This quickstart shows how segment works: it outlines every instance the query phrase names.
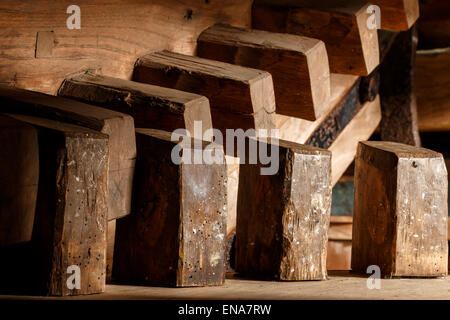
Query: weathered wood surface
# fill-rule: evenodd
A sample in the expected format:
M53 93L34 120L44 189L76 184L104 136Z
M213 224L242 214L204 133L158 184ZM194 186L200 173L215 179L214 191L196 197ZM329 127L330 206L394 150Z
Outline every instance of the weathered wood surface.
M327 235L331 205L331 155L329 151L284 141L279 141L279 171L274 175L261 175L261 164L242 164L240 170L240 174L237 212L235 268L237 272L251 276L274 278L281 280L323 280L327 278L326 260Z
M400 32L395 38L380 67L380 90L382 114L382 120L380 124L380 132L382 141L391 141L403 143L416 146L420 146L420 138L418 130L417 109L415 84L416 74L415 70L417 37L414 27L408 31Z
M0 39L0 83L10 84L22 88L55 94L61 83L65 79L88 70L119 78L130 79L133 71L133 65L137 58L151 51L165 49L186 54L194 54L197 37L205 29L218 22L227 23L242 27L250 27L252 0L229 0L225 2L217 0L202 1L194 0L132 0L112 0L105 2L94 2L90 0L80 0L75 3L81 8L81 30L71 30L67 29L66 20L71 16L65 12L71 3L46 0L31 0L15 1L1 0L0 25L2 32ZM40 47L40 43L37 39L37 32L53 32L54 42L47 42L52 56L47 58L35 57L36 46Z
M213 125L216 129L240 128L245 130L250 128L259 129L270 129L274 128L275 101L272 77L267 72L202 58L178 54L167 51L163 51L146 55L137 61L133 78L135 81L162 86L195 93L206 96L210 101ZM236 118L240 119L243 115L249 119L247 126L242 126L242 121L236 122L232 127L230 122L224 124L221 120L224 116L232 121ZM216 117L216 108L222 116Z
M134 119L136 127L160 129L172 132L177 129L184 128L190 132L191 136L194 136L194 121L201 121L203 132L199 132L199 140L205 131L212 128L212 123L208 99L203 96L172 89L120 79L91 74L85 74L64 81L58 92L59 95L131 115Z
M319 39L325 42L329 58L331 72L336 73L363 75L369 75L379 63L379 55L377 31L367 28L367 21L371 15L367 11L369 4L364 1L355 0L349 1L338 0L322 1L304 0L300 1L284 0L256 0L254 6L252 15L253 19L252 24L253 28L275 32L295 34Z
M371 0L370 3L376 5L380 7L381 28L387 30L406 31L412 27L419 17L419 0Z
M443 48L445 49L424 50L417 51L416 69L417 77L417 88L416 92L417 96L418 124L420 131L450 131L450 48Z
M355 197L353 221L352 270L365 273L368 266L379 265L382 275L386 277L403 276L436 277L446 276L448 271L447 217L448 213L447 195L448 191L447 173L442 155L430 150L392 142L372 142L359 143L355 172Z
M21 290L41 295L74 295L98 293L103 292L105 288L107 204L108 137L104 134L77 126L49 120L20 115L11 115L11 117L34 126L38 131L39 159L39 179L36 208L31 241L16 245L1 247L2 262L0 265L1 289ZM80 289L70 290L66 283L73 272L68 273L69 266L78 266L80 270Z
M36 129L32 126L20 121L7 117L0 116L0 190L0 246L26 242L31 239L37 196L37 188L39 177L39 165L38 138Z
M128 115L63 98L0 85L0 112L18 113L61 121L85 127L107 134L109 138L109 166L108 181L109 189L108 193L109 219L114 219L122 217L130 213L132 184L136 152L134 126L133 118Z
M170 141L170 133L151 129L137 129L138 156L136 168L135 191L132 214L122 219L117 220L113 273L113 278L121 282L180 287L218 285L223 285L225 274L226 198L226 164L173 164L171 157L172 151L176 143ZM186 145L180 151L184 154L191 152L204 150L204 146Z
M330 74L327 54L324 43L320 40L288 34L273 33L259 30L239 28L220 24L211 27L204 31L198 38L197 55L201 57L253 68L264 70L270 73L273 78L277 109L277 113L309 120L315 120L328 110L330 94Z

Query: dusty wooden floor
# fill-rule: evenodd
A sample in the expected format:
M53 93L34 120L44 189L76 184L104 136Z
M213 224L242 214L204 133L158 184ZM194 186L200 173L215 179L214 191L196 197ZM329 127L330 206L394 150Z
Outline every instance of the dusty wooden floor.
M286 299L290 300L305 299L427 299L450 300L450 277L435 279L391 279L381 280L381 290L369 290L366 285L367 277L352 275L347 272L334 272L329 275L329 281L289 282L255 281L232 278L227 280L225 285L221 287L195 288L168 288L146 287L119 285L108 285L104 294L88 296L64 298L65 299L161 299L253 299ZM62 298L23 297L19 298L42 299L60 299ZM14 299L18 296L0 296L0 299Z

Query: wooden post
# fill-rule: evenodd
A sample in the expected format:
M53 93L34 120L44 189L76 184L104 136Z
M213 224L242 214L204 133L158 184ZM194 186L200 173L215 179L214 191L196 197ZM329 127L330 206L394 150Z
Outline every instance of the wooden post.
M367 27L367 22L370 16L367 10L370 4L365 1L353 0L329 0L325 1L305 0L256 0L253 9L253 28L275 32L295 34L319 39L325 42L329 58L331 72L336 73L363 75L369 75L379 63L379 53L376 27L372 30Z
M38 131L39 159L39 181L35 214L31 241L11 246L1 247L2 262L0 266L0 285L2 289L14 289L33 294L65 296L98 293L103 292L105 288L105 277L107 210L108 137L101 133L80 127L50 120L19 115L11 115L16 119L34 126ZM76 288L75 273L79 267L80 287Z
M418 127L415 82L415 72L416 50L417 38L415 34L415 26L408 31L398 33L385 56L380 68L380 89L382 116L380 127L381 140L398 142L420 147L420 139Z
M327 233L329 224L331 203L331 152L324 150L279 140L279 169L275 175L262 175L260 171L262 164L241 164L237 213L235 268L237 272L253 276L273 278L283 280L323 280L327 278L326 263ZM259 148L266 148L269 146L261 143Z
M131 190L136 152L133 118L124 114L67 99L0 85L0 112L18 113L66 122L92 129L109 135L109 148L110 152L109 167L109 187L108 196L109 216L110 220L122 217L130 213Z
M215 25L204 31L198 38L197 54L201 57L253 68L264 70L270 73L273 77L275 94L277 106L277 113L309 120L315 120L328 110L330 94L330 74L327 54L324 43L320 40L288 34L274 33L258 30L238 28L225 25Z
M352 250L352 271L365 273L368 266L379 265L382 276L389 277L401 276L434 277L446 276L448 269L447 217L448 213L447 195L448 191L447 173L442 155L430 150L392 142L380 142L373 141L359 143L355 167L355 185Z
M199 94L206 96L210 101L213 126L221 130L239 128L246 130L251 128L256 129L275 129L274 115L275 111L275 100L271 75L267 72L202 58L179 54L166 51L161 51L144 56L137 61L134 74L135 81L168 87Z
M201 121L203 131L197 139L201 139L205 130L212 129L212 125L209 102L206 97L182 91L120 79L91 74L84 74L74 78L65 80L58 92L59 95L131 115L134 119L136 128L150 128L163 130L171 132L180 128L186 128L194 137L194 121Z
M32 232L35 212L37 193L37 188L39 177L39 166L38 137L36 129L32 126L20 121L17 121L11 118L0 116L0 184L2 187L0 189L0 246L30 241Z
M132 214L122 219L117 220L113 273L113 278L121 282L178 287L220 285L224 282L225 272L226 194L226 170L222 146L215 149L222 164L200 164L174 163L171 155L176 144L170 140L170 132L147 129L137 129L138 155L136 169L135 194ZM180 150L184 157L197 152L206 152L207 147L193 143L189 139L185 139Z

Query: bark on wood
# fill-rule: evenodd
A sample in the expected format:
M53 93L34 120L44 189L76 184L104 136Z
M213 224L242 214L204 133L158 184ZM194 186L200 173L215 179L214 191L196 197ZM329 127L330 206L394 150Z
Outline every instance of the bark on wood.
M279 154L279 171L274 175L261 175L261 164L241 164L238 199L236 239L236 255L235 266L237 272L252 276L273 278L283 280L323 280L327 278L326 260L327 235L331 205L331 155L328 151L302 145L280 141Z
M329 105L330 91L330 74L327 54L324 43L320 40L288 34L274 33L258 30L238 28L225 25L216 25L204 31L198 39L197 55L201 57L263 70L270 72L273 78L277 108L277 113L309 120L314 120L327 111Z
M170 141L170 133L151 129L138 129L137 134L138 154L136 170L135 191L132 214L122 219L117 220L115 250L113 270L113 278L121 282L178 287L220 285L224 283L225 269L226 193L226 166L222 164L189 164L183 163L179 165L172 163L171 154L176 143ZM198 147L185 145L181 153L184 153L204 150L202 146Z
M131 115L135 121L135 126L141 128L153 128L172 132L180 128L186 128L194 137L194 121L201 121L203 131L207 130L212 128L211 114L209 108L209 102L206 97L177 90L166 88L98 75L90 74L85 74L64 81L58 93L63 96ZM199 131L198 139L202 139L203 133Z
M136 152L134 126L133 118L124 114L67 99L0 85L0 112L6 112L17 113L46 118L70 123L92 129L109 135L109 188L108 195L109 219L115 219L129 214L131 205L131 190Z
M257 129L272 129L276 126L274 121L275 103L272 78L270 74L266 72L202 58L178 54L165 51L150 54L140 58L136 64L134 76L135 81L168 87L199 94L206 96L210 101L213 125L216 128L223 127L224 118L237 119L243 119L236 124L229 123L228 129L241 128L245 130L252 128Z
M39 174L39 165L38 138L36 129L32 126L8 117L0 116L0 190L0 246L30 241L31 237L35 212Z
M20 115L11 115L16 119L32 125L38 129L39 161L39 180L36 209L31 241L15 245L1 247L2 262L0 266L1 284L2 289L12 289L34 294L59 296L89 294L103 292L105 288L107 203L108 137L101 133L73 125L64 124L60 122ZM80 289L69 289L67 284L74 271L70 271L69 266L78 266L80 270Z
M358 149L355 171L355 188L352 253L352 270L365 273L368 266L379 265L382 276L389 277L399 276L438 277L447 275L448 268L447 217L448 213L447 196L448 188L447 173L442 155L430 150L392 142L360 142Z
M325 42L329 58L331 72L338 73L361 75L369 75L379 63L379 56L377 34L376 29L371 30L366 26L370 15L367 11L369 4L364 1L321 1L305 0L301 1L283 0L255 0L253 12L253 28L275 32L295 34L319 39Z
M416 43L415 28L411 28L409 31L401 32L397 35L389 51L386 55L380 68L381 79L380 80L380 86L381 104L383 116L380 126L381 139L384 141L391 141L403 143L416 146L420 146L420 139L418 131L415 80Z

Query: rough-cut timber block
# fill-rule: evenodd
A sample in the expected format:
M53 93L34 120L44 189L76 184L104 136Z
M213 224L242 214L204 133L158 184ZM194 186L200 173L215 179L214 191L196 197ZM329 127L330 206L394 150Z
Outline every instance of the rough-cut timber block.
M367 27L367 22L371 15L367 11L369 6L368 2L357 0L329 0L325 1L307 0L256 0L253 9L253 28L275 32L294 34L320 39L325 42L329 58L331 72L336 73L363 75L369 75L379 63L379 52L377 32L376 27L372 30Z
M224 283L225 269L224 265L226 222L226 170L222 146L215 150L221 158L222 164L175 164L171 159L172 150L177 144L171 141L169 132L149 129L137 129L137 139L138 153L136 166L135 193L133 201L133 210L130 216L117 220L113 272L113 279L122 282L141 284L179 287L220 285ZM192 144L190 139L184 139L180 153L184 157L197 152L206 152L206 144L200 141L200 145Z
M0 246L29 241L31 239L35 210L37 194L37 187L39 176L39 165L38 138L36 129L32 126L20 121L7 117L0 116L0 202Z
M327 276L326 266L327 234L329 224L331 204L331 153L326 150L279 140L279 171L274 175L261 175L261 164L242 164L240 170L236 232L236 252L235 267L237 272L251 276L284 280L325 280Z
M370 3L376 5L380 7L381 27L382 29L400 31L405 31L412 27L419 17L419 0L371 0Z
M0 289L10 289L42 295L56 295L60 296L89 294L103 292L105 288L107 204L108 136L93 130L49 120L20 115L10 115L16 119L34 126L38 131L39 159L39 181L35 216L31 240L30 242L0 248L2 259L0 266ZM68 283L76 286L76 281L72 282L70 278L74 273L70 266L80 268L80 288L69 288Z
M258 30L238 28L226 25L215 25L204 31L198 38L197 55L204 58L212 59L243 66L264 70L270 73L273 78L277 108L277 113L309 120L315 120L329 109L330 93L330 74L327 54L324 43L320 40L288 34L274 33Z
M65 122L85 127L109 135L109 163L108 192L109 220L122 217L130 213L131 190L136 152L134 126L133 118L128 115L63 98L0 85L0 112L6 112L46 118Z
M448 189L447 173L442 155L430 150L392 142L380 142L373 141L359 143L355 167L355 186L352 247L352 270L365 273L368 266L378 264L384 277L405 276L438 277L447 275L448 269L447 217L448 213L447 195Z
M195 93L206 96L210 100L213 126L218 129L228 129L241 128L245 130L250 128L259 129L275 129L275 100L272 77L268 72L258 70L202 58L179 54L166 51L162 51L145 55L137 61L134 74L135 81L158 85Z
M202 140L203 132L212 128L212 123L208 99L203 96L172 89L120 79L91 74L85 74L64 81L57 94L63 96L131 115L134 119L136 127L158 129L172 132L180 128L186 128L194 137L194 121L201 121L203 130L198 138Z

